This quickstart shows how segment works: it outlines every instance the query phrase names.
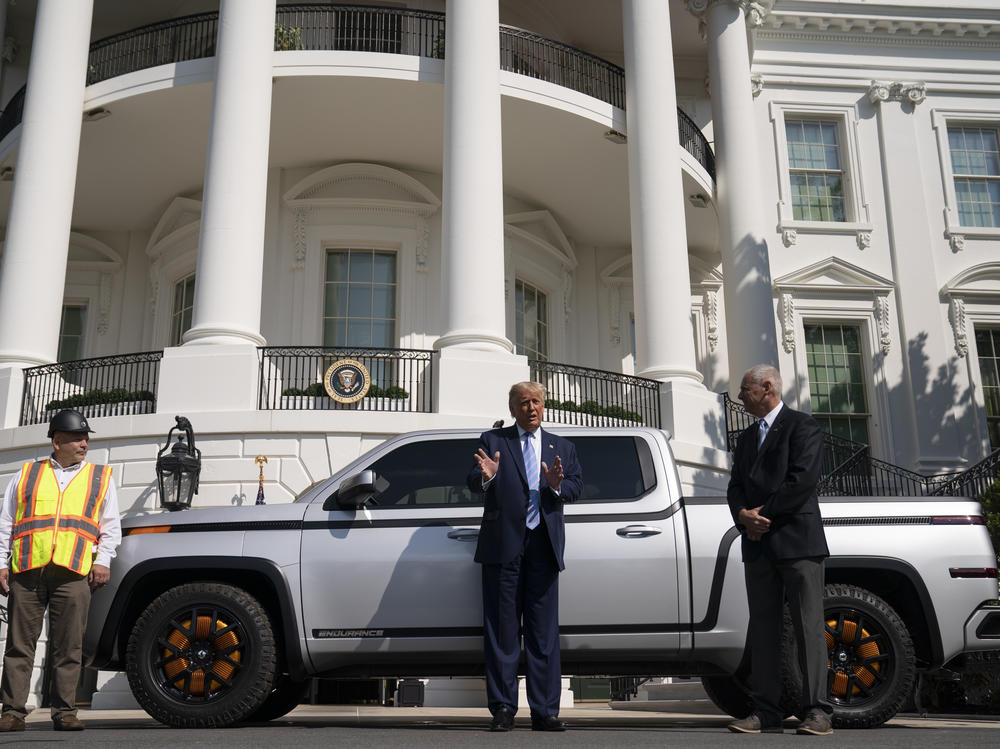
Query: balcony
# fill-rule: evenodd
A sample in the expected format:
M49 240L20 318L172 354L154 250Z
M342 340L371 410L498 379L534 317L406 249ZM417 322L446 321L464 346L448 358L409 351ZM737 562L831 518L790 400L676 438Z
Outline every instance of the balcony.
M315 50L384 53L443 59L445 55L445 17L443 13L405 9L309 4L279 5L276 15L275 48L279 51ZM209 12L151 24L94 42L90 49L87 82L92 84L148 68L214 56L218 27L218 12ZM624 71L615 65L573 47L509 25L499 28L501 69L577 91L623 109L625 105ZM678 109L679 141L714 180L714 153L695 123ZM0 141L21 123L24 93L23 88L14 95L0 115Z

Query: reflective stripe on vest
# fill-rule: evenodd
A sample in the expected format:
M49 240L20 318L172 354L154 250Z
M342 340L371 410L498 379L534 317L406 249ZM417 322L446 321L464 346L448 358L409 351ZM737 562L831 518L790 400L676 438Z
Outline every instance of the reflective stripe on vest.
M16 491L17 505L12 532L11 565L15 573L43 566L50 561L80 574L89 573L93 560L92 548L100 536L100 517L111 478L111 466L88 464L82 467L61 492L54 472L48 460L24 464Z

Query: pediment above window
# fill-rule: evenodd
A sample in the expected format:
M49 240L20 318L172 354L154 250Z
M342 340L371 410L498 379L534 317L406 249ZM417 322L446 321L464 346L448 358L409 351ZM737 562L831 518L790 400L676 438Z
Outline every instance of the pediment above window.
M942 289L942 294L951 297L958 296L975 298L1000 296L1000 263L988 262L976 265L961 272L951 279Z
M321 169L300 181L284 194L284 202L293 209L337 208L386 210L428 216L440 209L441 201L431 190L414 178L398 170L381 165L365 163L345 163Z
M822 291L884 293L893 290L894 284L890 280L835 257L831 257L774 280L773 284L775 288L784 293L790 293L808 291Z
M91 270L103 273L117 273L122 267L122 261L117 252L101 241L80 233L72 232L69 239L68 262L71 268L78 271L83 270Z
M146 253L148 257L159 257L165 249L183 243L185 239L193 236L196 241L200 228L202 201L190 198L176 197L164 212L153 231L147 244Z
M552 215L546 210L508 214L504 219L506 235L523 240L531 248L544 252L569 269L574 269L578 264L570 242Z

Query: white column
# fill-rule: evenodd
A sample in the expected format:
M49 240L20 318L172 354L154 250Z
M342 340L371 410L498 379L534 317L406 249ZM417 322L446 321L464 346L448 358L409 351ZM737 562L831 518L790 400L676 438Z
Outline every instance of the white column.
M442 230L444 265L444 334L436 343L437 348L457 347L488 351L513 351L513 346L505 336L504 285L503 198L499 69L499 13L497 0L452 0L447 4L445 78Z
M680 462L682 483L688 489L695 486L698 470L688 471L684 461L695 454L699 463L725 464L723 421L718 397L704 388L697 367L692 319L684 192L682 181L669 4L664 0L623 0L629 180L637 370L641 376L660 380L661 425L672 434L674 451Z
M526 358L512 356L514 348L505 333L504 258L498 0L449 0L446 6L446 37L442 213L444 334L434 343L440 354L435 373L435 400L439 411L450 413L480 413L484 396L500 418L507 416L506 395L510 383L528 378Z
M160 413L255 410L257 403L257 346L266 343L260 332L261 304L275 14L276 0L222 0L220 8L217 68L206 168L192 327L184 336L185 345L164 350L156 404Z
M222 0L220 7L217 66L205 179L192 328L184 335L185 343L264 344L260 329L266 190L272 81L272 63L276 0Z
M27 87L9 219L0 268L0 366L25 367L56 361L79 150L93 0L39 0L28 72Z
M629 182L637 369L641 376L668 381L685 381L699 385L702 379L696 364L690 298L690 280L679 142L669 8L664 0L623 0Z
M689 9L704 19L707 38L716 163L717 198L720 217L720 233L730 377L734 386L749 367L758 363L778 364L777 343L767 243L764 237L764 217L759 198L758 136L755 132L749 51L744 10L748 0L688 0Z

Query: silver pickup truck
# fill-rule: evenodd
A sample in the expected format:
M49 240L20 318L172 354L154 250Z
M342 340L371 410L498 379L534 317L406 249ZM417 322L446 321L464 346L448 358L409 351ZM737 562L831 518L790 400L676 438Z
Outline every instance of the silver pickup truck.
M472 559L481 516L481 498L464 487L479 431L418 431L390 439L306 491L291 504L189 510L127 518L110 585L94 595L84 647L95 668L125 670L136 699L154 718L173 726L208 727L280 717L298 703L309 676L372 677L475 675L483 673L480 569ZM738 534L723 496L683 497L667 434L650 428L562 429L558 432L575 442L584 472L586 488L580 501L566 506L566 569L560 580L560 631L566 675L699 675L716 705L738 717L750 710L740 671L748 619ZM996 561L978 503L960 498L920 499L826 499L821 507L832 556L826 566L827 639L830 653L829 685L838 727L874 727L893 717L911 691L917 669L934 670L964 651L1000 648ZM790 662L796 657L788 648L778 656Z

